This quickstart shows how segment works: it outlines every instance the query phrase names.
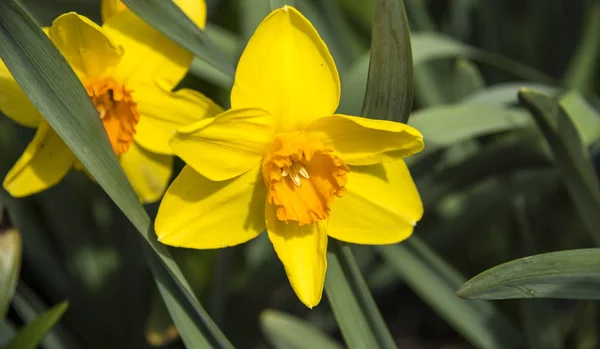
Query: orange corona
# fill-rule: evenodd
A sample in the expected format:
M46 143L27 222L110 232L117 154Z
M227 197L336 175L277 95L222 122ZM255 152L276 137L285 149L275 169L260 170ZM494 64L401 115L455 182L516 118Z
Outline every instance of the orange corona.
M115 154L120 155L128 151L133 141L136 130L136 126L139 120L139 114L137 110L137 105L133 100L131 96L132 91L112 78L108 77L86 85L87 92L95 106L102 121Z
M333 150L325 147L320 140L309 137L299 132L277 134L270 150L264 158L262 166L263 177L268 190L267 200L276 207L277 218L282 221L296 221L300 226L314 223L328 218L331 205L336 197L341 197L346 193L347 174L349 169L343 161L333 153Z

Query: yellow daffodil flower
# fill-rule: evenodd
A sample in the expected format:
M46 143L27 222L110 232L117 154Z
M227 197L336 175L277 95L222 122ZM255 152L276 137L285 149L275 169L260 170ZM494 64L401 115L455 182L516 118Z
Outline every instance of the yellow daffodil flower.
M205 0L172 0L196 25L202 29L205 29L207 8ZM104 22L114 15L128 8L126 6L121 0L102 0L101 5L101 15Z
M100 27L85 17L72 13L63 14L55 20L50 28L45 29L49 37L72 67L86 89L101 118L114 152L140 199L143 203L156 201L161 197L171 177L173 154L168 142L175 129L221 112L218 106L198 92L187 89L170 92L185 75L193 58L190 53L173 43L128 10L115 14ZM4 65L0 63L0 110L15 121L29 127L37 127L37 133L21 157L7 175L4 181L4 187L12 196L21 197L36 193L56 184L74 167L81 167L75 156L29 101L21 90ZM205 11L198 20L206 21Z
M310 22L293 7L286 6L271 13L260 25L250 40L239 62L231 95L231 110L177 130L171 142L172 149L188 164L168 189L161 203L155 225L159 240L168 245L202 249L219 248L241 244L256 237L266 229L276 252L299 299L310 308L317 305L321 298L325 275L328 236L347 242L362 244L392 244L408 238L423 214L422 202L403 158L423 149L422 135L415 129L400 123L336 114L340 96L340 82L335 64L326 46Z

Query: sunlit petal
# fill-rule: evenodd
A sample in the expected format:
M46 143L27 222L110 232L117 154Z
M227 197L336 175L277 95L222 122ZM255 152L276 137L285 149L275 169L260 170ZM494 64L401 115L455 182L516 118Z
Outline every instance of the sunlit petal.
M250 40L239 61L231 97L232 108L247 108L256 107L264 109L280 119L280 129L284 131L296 130L315 119L333 114L337 108L340 94L340 82L335 64L326 46L310 22L293 7L286 6L283 8L272 12L260 25Z
M24 197L45 190L59 182L68 172L73 167L76 157L58 135L48 124L43 118L40 123L35 136L19 159L5 177L3 185L6 190L14 197Z
M260 175L260 165L238 177L227 181L214 182L207 179L193 170L190 166L186 166L168 189L161 203L155 224L155 229L160 241L165 244L190 248L205 249L219 248L241 244L259 235L265 228L264 210L265 188Z
M184 128L178 129L170 143L176 155L180 157L190 166L207 178L217 181L229 179L242 174L261 162L264 154L273 140L275 128L275 119L262 109L234 109L225 112L214 118L209 118Z
M80 78L98 78L104 76L107 72L111 72L119 63L123 54L122 48L120 47L105 34L99 26L87 18L72 12L59 16L53 23L49 30L49 37L69 63Z
M142 203L149 203L158 201L167 188L172 172L173 160L173 156L157 154L147 151L133 143L127 152L123 153L119 158L120 164Z
M27 97L20 87L16 82L2 61L0 59L0 111L21 125L29 127L36 127L40 122L41 115Z
M326 253L327 249L327 235L326 231L327 221L325 220L313 224L300 226L294 222L286 223L277 219L274 205L266 203L265 212L268 235L280 260L283 264L290 283L296 294L303 303L310 308L316 306L321 300L327 265Z
M396 122L343 115L336 115L329 117L324 117L314 121L303 129L309 136L319 138L327 146L332 147L347 164L354 165L367 165L379 163L386 161L394 161L409 156L422 150L424 146L423 138L420 132L414 128L405 124Z
M328 227L328 235L342 241L360 244L387 244L396 243L406 239L412 234L415 225L421 218L423 214L423 207L419 194L406 165L403 160L370 166L352 167L348 176L347 193L333 204Z

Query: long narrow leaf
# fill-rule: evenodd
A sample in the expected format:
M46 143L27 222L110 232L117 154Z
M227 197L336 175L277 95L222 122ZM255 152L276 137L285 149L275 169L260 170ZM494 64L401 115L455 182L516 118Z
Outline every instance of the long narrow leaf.
M49 310L30 323L23 329L7 344L6 349L33 349L38 348L41 341L52 328L60 319L68 307L68 302L63 302Z
M468 281L457 291L458 296L469 299L505 299L528 298L555 298L578 299L600 299L600 249L590 249L572 250L542 254L523 258L508 262L487 270Z
M363 107L363 115L379 119L393 120L406 123L412 107L414 89L413 84L413 67L410 32L403 0L377 0L375 15L373 24L369 70Z
M349 348L395 348L395 343L384 322L355 261L351 251L348 246L343 246L338 242L331 239L328 257L328 268L325 283L325 291L342 334Z
M555 157L555 162L564 180L583 221L595 241L596 245L600 245L600 188L588 151L582 142L581 138L569 115L564 110L553 98L523 88L519 93L519 101L529 109L547 141Z
M182 291L177 298L181 305L194 310L197 325L208 330L204 334L223 347L230 347L229 343L194 297L190 287L165 246L158 242L152 229L150 219L140 203L128 180L119 165L109 144L108 139L96 110L78 78L63 57L36 23L14 0L0 1L0 56L9 70L31 101L41 113L116 204L125 214L167 266L169 273L164 273L156 268L157 263L151 263L158 282L166 284L174 282ZM174 280L158 280L170 277ZM191 317L186 321L193 321Z

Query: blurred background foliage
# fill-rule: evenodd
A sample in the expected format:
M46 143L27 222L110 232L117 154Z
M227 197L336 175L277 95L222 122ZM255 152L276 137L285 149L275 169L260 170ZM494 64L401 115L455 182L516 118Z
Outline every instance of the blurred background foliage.
M381 247L351 246L356 261L399 348L599 348L598 304L592 301L537 299L531 300L465 301L454 294L467 279L498 264L533 254L594 246L594 241L554 163L552 153L528 110L519 105L516 93L524 86L556 97L573 121L597 172L600 160L599 70L600 56L600 2L589 0L404 0L412 33L415 97L409 123L423 131L427 150L407 160L425 205L425 215L412 238L401 244ZM183 345L152 280L136 230L100 187L79 172L73 170L61 183L47 191L24 199L14 199L1 190L3 240L23 245L21 271L13 300L0 331L0 347L13 337L17 329L41 315L63 317L41 344L46 348L179 348ZM291 348L344 347L343 341L326 296L318 307L309 311L296 298L265 234L242 246L216 251L170 249L208 313L237 348ZM310 19L325 40L337 64L342 80L342 99L339 112L361 114L368 70L369 49L375 0L294 0L294 5ZM209 19L207 34L226 57L235 62L258 23L270 12L269 0L207 0ZM41 25L46 25L63 12L74 11L100 22L99 0L24 0L20 1ZM197 60L180 86L198 89L227 108L231 80ZM0 174L6 174L34 134L4 117L0 118ZM158 205L147 205L146 209L153 218Z

